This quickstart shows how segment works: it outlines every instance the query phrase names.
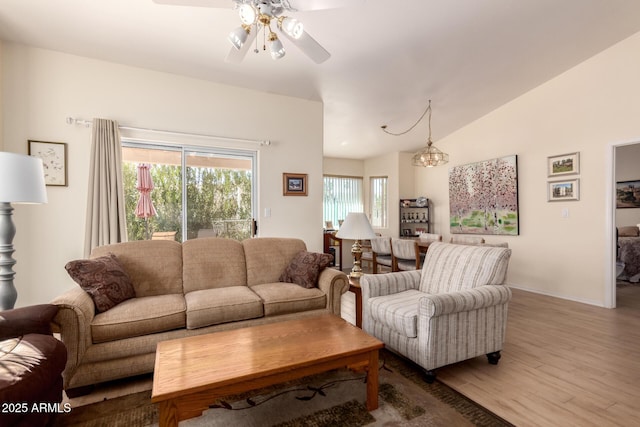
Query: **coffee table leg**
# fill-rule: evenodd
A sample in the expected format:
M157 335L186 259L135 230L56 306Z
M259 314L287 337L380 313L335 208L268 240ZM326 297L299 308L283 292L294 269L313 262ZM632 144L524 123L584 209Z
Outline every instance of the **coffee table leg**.
M177 427L179 422L177 408L173 402L169 400L170 401L163 401L159 403L159 427Z
M369 353L369 362L367 370L367 395L366 406L368 411L374 410L378 408L378 350L374 350Z

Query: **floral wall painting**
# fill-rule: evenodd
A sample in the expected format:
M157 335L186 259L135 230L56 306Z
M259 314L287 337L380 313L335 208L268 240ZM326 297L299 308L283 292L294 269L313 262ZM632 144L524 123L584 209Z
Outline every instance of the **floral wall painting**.
M636 180L634 181L621 181L616 183L616 208L640 208L640 180Z
M28 140L28 151L29 155L42 159L45 177L45 184L49 186L67 186L67 144L65 143Z
M458 234L519 235L518 207L517 156L513 155L500 158L459 166L452 167L449 172L450 226L451 233Z

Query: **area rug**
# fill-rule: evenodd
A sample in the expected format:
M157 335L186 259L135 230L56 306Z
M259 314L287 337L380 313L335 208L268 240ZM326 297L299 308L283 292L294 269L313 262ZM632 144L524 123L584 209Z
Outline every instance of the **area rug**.
M380 356L381 362L379 374L379 409L369 412L365 409L366 393L365 374L350 371L346 369L333 371L238 395L228 396L211 403L210 409L204 412L202 416L181 422L180 427L218 427L236 426L259 427L276 426L280 427L299 426L372 426L391 425L416 426L511 426L511 424L491 413L440 382L426 384L421 370L414 364L383 349ZM157 407L150 402L151 391L147 391L72 409L70 413L58 415L53 425L85 427L112 426L142 427L159 425Z

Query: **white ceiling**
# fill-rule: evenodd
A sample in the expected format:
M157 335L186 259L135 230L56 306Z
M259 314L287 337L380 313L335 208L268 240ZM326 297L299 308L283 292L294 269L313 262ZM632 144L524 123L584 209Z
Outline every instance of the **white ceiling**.
M287 40L282 40L288 54L279 61L272 60L267 52L249 53L241 64L232 64L224 61L230 47L226 35L240 24L237 15L232 9L159 5L149 0L0 0L0 38L49 49L280 94L324 102L324 154L331 157L366 158L393 151L414 151L424 146L428 132L426 119L402 138L385 135L379 127L385 123L392 132L401 132L414 125L431 98L433 109L432 123L434 144L446 152L438 140L553 77L640 30L640 0L344 0L344 8L294 13L310 34L333 55L329 60L318 66Z

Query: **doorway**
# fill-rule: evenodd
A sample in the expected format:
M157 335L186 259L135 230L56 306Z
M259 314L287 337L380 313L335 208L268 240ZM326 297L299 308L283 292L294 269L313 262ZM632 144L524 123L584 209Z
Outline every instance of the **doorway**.
M625 202L626 187L631 188L633 194L634 181L640 181L640 173L637 166L640 159L640 140L612 143L609 151L610 155L609 164L611 169L609 175L607 205L607 227L609 259L608 270L609 281L605 298L605 307L615 308L620 304L619 297L627 298L631 289L625 289L618 294L618 277L623 278L633 277L640 268L640 261L634 262L629 255L629 250L635 250L636 246L640 252L640 237L625 237L624 248L618 247L618 230L624 227L633 227L640 224L640 207L635 207L633 203ZM632 287L640 292L640 285L620 281L623 285Z

